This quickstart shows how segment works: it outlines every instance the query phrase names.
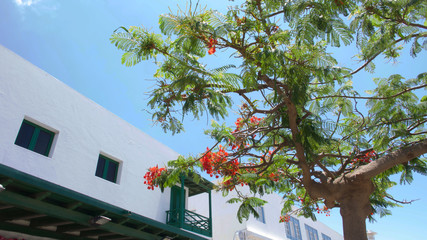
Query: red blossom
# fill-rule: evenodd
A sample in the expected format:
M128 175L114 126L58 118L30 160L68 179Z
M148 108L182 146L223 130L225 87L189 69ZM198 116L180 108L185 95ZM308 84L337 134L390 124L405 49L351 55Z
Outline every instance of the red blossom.
M208 50L208 53L211 55L215 53L216 51L215 46L211 48Z
M208 45L209 48L213 47L218 43L216 39L210 38Z
M263 118L259 118L255 116L253 116L250 118L250 122L253 124L258 125L262 119Z
M236 127L236 129L231 133L234 133L241 130L244 126L246 124L244 123L249 124L248 121L242 118L238 118L235 123ZM255 116L252 116L249 120L250 124L254 124L250 126L257 125L259 125L260 121L264 119L263 118L259 118Z
M157 165L154 167L149 168L149 170L144 176L144 180L145 178L144 184L148 185L148 189L154 190L154 187L158 185L155 184L155 180L159 177L160 177L163 171L168 171L164 168L159 168Z
M330 210L325 206L322 208L317 207L316 210L318 214L323 213L327 214L326 215L326 216L330 216Z
M280 26L275 25L271 27L271 32L274 33L278 31L279 27Z
M236 127L236 131L239 131L242 126L243 128L243 119L242 118L238 118L235 123Z
M203 170L207 172L211 177L220 175L227 176L234 176L237 172L239 168L239 163L238 159L228 160L228 154L220 144L218 152L211 151L208 147L204 155L200 160Z
M290 215L286 215L284 216L280 216L280 221L278 222L289 222L290 218Z
M274 173L270 173L269 176L269 177L272 181L277 182L279 181L279 175Z
M216 39L210 38L210 39L207 45L208 45L209 50L208 51L209 54L211 55L215 53L216 51L216 47L214 46L218 43Z
M352 160L351 164L362 163L369 163L373 161L371 160L377 157L377 156L376 152L373 150L366 152L365 155L359 157Z

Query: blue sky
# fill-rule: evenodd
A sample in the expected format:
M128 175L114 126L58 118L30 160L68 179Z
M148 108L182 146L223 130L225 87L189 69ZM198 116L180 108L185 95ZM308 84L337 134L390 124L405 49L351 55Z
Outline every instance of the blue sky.
M210 119L205 117L198 121L188 118L184 122L187 127L185 133L173 136L166 134L157 126L153 126L150 114L146 113L147 92L154 83L152 77L156 67L150 60L130 68L120 65L121 53L110 43L109 38L113 31L120 26L142 25L158 33L158 15L169 12L169 5L174 11L178 4L184 8L186 3L182 0L120 0L0 0L0 44L11 50L81 93L183 155L199 153L212 143L202 132L209 127ZM397 199L421 199L403 208L393 209L393 216L378 219L378 223L368 224L368 228L378 233L376 240L424 239L427 234L424 214L427 210L427 180L425 176L416 175L412 185L394 187L393 191ZM412 60L406 50L399 64L379 60L378 74L398 72L407 77L412 77L411 72L419 72L426 69L427 57L424 51L416 60ZM332 211L331 217L319 216L319 219L337 231L342 232L341 219L338 211ZM228 5L234 3L227 0L202 0L201 4L224 12ZM363 74L354 84L368 85L374 75ZM212 57L209 61L213 64L219 59ZM142 176L146 169L141 169Z

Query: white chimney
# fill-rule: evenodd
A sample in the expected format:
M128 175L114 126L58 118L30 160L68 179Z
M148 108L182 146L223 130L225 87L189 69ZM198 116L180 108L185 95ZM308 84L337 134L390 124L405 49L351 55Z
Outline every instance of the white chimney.
M367 233L368 240L375 240L375 235L378 233L371 231L373 230L368 230Z

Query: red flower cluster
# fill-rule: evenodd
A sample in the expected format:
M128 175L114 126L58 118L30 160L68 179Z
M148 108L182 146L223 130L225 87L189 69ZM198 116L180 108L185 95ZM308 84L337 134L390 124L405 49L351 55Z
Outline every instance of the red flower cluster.
M242 24L243 22L243 25L246 21L246 19L247 18L243 17L241 19L237 17L236 18L236 22L238 26Z
M363 156L358 158L354 158L352 161L352 164L361 163L368 163L372 162L372 159L377 157L376 151L372 150L368 152Z
M242 128L244 123L243 122L243 118L238 118L235 123L236 127L235 131L238 131Z
M284 216L280 216L280 221L278 222L289 222L290 218L290 215L286 215Z
M232 132L240 131L243 127L246 121L242 118L238 118L235 123L236 127L236 129ZM259 118L255 116L252 116L249 120L253 127L253 125L259 125L260 121L264 118Z
M330 211L325 205L322 209L318 207L317 206L316 210L318 214L323 213L327 214L326 215L326 216L330 216Z
M239 146L235 144L234 144L231 145L233 151L234 150L239 148Z
M279 27L280 26L275 25L271 27L271 32L274 33L278 31Z
M272 181L277 182L279 181L279 175L274 173L270 173L269 176Z
M239 163L237 159L229 161L227 160L228 154L220 144L218 152L211 152L208 147L205 155L199 160L202 164L203 170L207 172L211 177L216 174L216 177L220 177L218 175L234 176L237 172L239 168Z
M220 183L224 189L228 189L229 191L233 191L238 183L239 181L238 177L237 179L236 177L233 181L233 179L229 179Z
M208 47L210 48L208 51L209 54L211 55L215 53L216 51L216 47L214 46L218 43L217 40L216 40L212 38L211 37L208 43Z
M259 123L262 119L255 116L253 116L250 118L250 122L254 124L258 125Z
M222 166L222 170L219 171L219 173L227 176L235 176L239 169L239 161L236 159L232 159L234 160L229 161L224 165Z
M148 189L154 190L155 185L157 187L155 184L155 179L161 176L161 173L164 171L168 171L164 168L160 168L156 165L155 167L150 168L148 172L144 175L144 179L147 181L144 181L144 184L148 185Z

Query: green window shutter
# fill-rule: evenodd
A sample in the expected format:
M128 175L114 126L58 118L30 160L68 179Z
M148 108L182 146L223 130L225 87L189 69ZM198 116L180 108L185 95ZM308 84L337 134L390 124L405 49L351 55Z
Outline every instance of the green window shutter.
M103 174L106 162L106 160L100 155L98 159L98 161L95 175L101 178L103 178Z
M29 144L28 149L33 150L34 150L35 146L36 145L38 136L40 132L40 128L36 127L33 134Z
M97 166L96 170L95 175L108 181L116 183L117 179L119 164L118 162L101 155L99 155Z
M34 134L35 128L34 126L29 124L24 120L18 133L15 143L17 145L28 149L29 147Z
M38 130L37 139L33 149L33 151L37 152L43 155L48 156L53 139L54 134L52 132L39 128Z
M51 131L46 129L24 119L22 123L15 142L16 146L17 145L28 149L48 157L52 145L55 134Z
M116 182L118 166L118 163L109 159L107 159L106 163L107 163L105 168L104 171L104 179L105 179L112 182Z

